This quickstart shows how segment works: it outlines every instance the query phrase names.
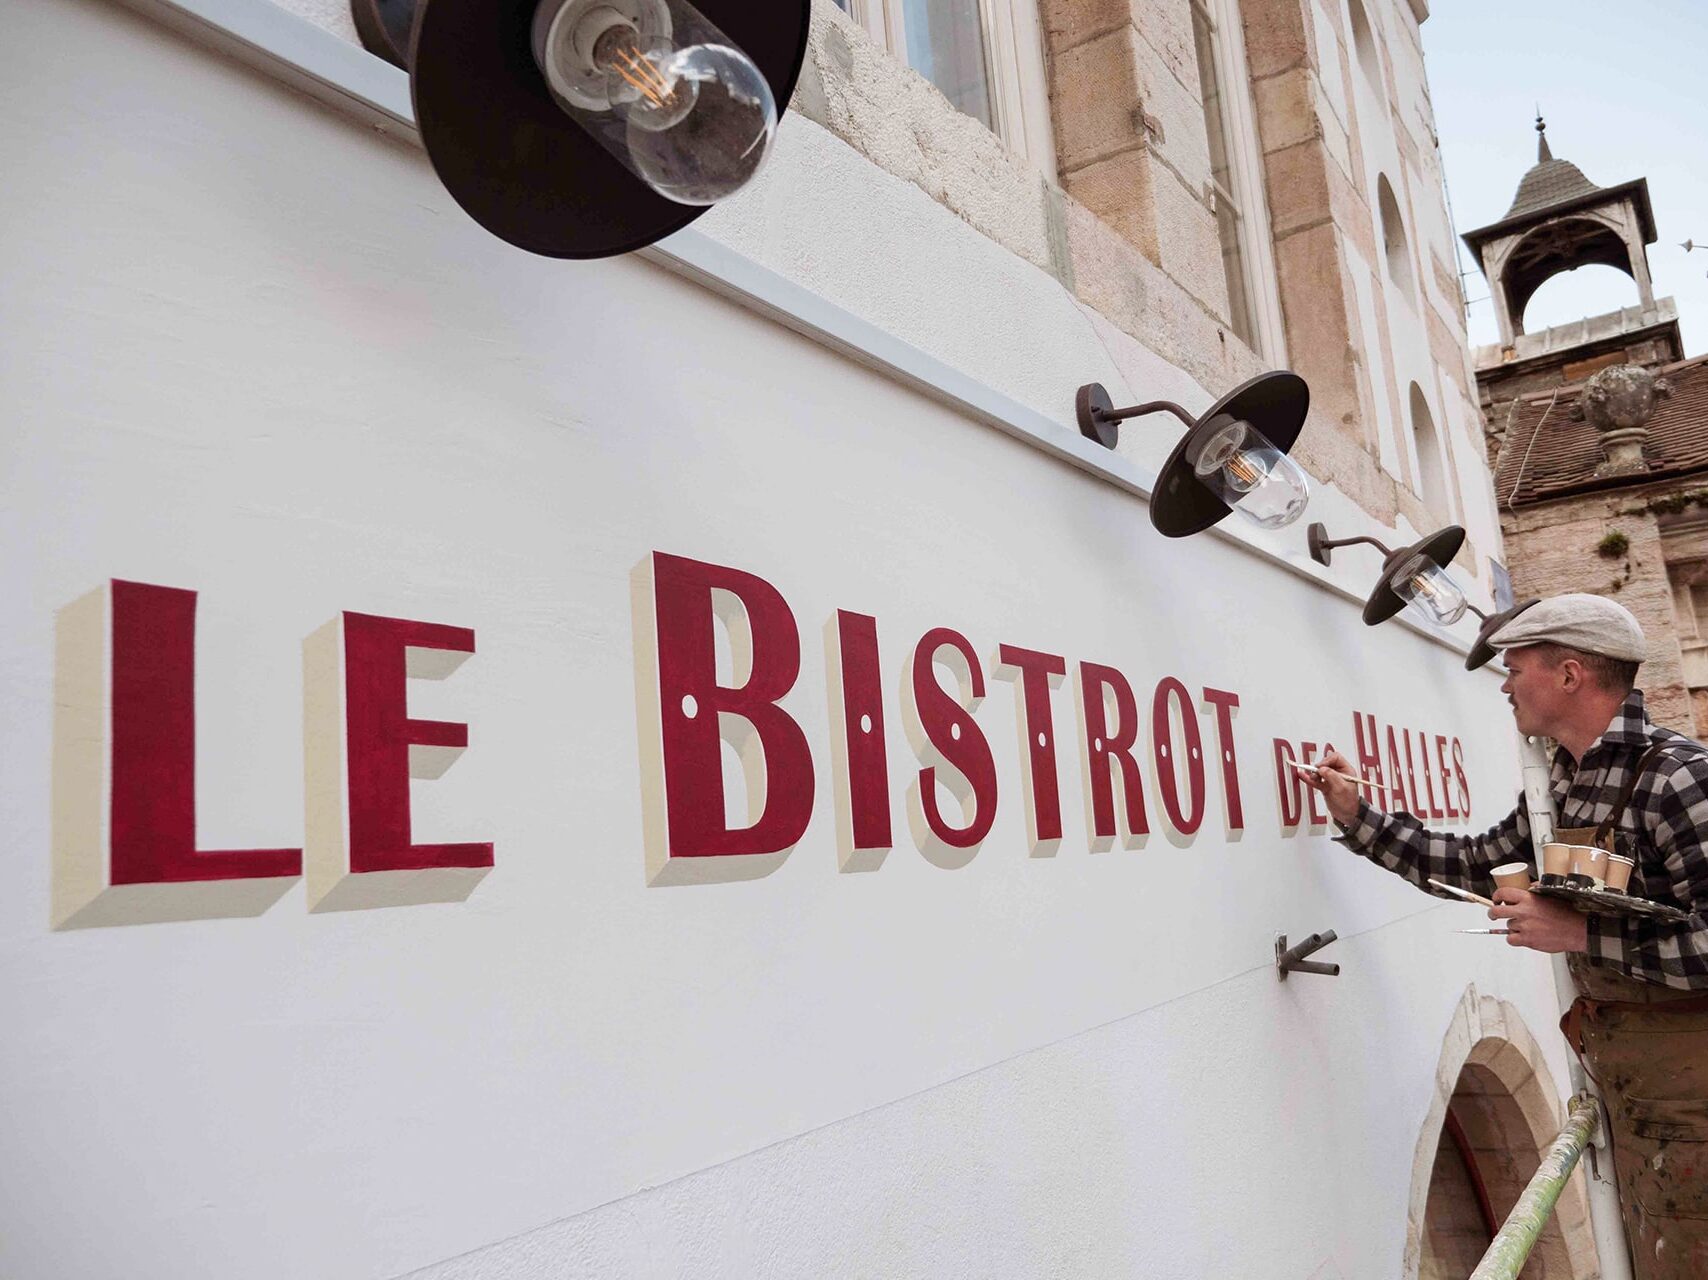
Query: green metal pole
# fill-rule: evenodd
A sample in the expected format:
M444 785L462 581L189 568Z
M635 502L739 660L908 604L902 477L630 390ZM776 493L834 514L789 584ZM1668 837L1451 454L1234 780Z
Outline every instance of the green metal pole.
M1469 1280L1516 1280L1567 1181L1599 1123L1599 1106L1588 1094L1578 1094L1570 1103L1567 1123L1543 1157L1540 1166Z

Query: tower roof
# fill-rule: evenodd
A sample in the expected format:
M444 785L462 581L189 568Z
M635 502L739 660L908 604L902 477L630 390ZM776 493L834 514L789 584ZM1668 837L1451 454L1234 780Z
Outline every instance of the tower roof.
M1521 180L1509 210L1496 223L1464 233L1463 239L1475 254L1484 241L1580 208L1616 202L1628 196L1634 199L1646 244L1657 239L1645 178L1604 188L1590 181L1574 163L1553 157L1545 132L1545 122L1537 116L1538 160Z
M1541 143L1545 155L1524 176L1503 221L1546 210L1579 197L1597 194L1605 190L1592 182L1571 162L1554 158L1546 152L1545 136Z

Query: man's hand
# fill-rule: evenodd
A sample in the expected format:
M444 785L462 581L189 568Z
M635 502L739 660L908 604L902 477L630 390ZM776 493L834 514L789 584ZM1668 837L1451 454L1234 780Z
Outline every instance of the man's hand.
M1351 778L1356 772L1350 763L1337 751L1330 750L1314 765L1305 767L1310 772L1301 772L1300 776L1308 786L1320 794L1331 817L1343 827L1350 825L1356 817L1359 806L1359 787Z
M1587 950L1587 918L1566 904L1521 889L1498 888L1492 897L1496 905L1487 911L1490 919L1507 921L1508 944L1548 953L1583 951Z

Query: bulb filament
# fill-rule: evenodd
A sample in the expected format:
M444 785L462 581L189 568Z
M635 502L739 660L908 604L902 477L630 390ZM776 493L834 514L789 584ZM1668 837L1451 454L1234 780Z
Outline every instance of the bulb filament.
M674 88L639 48L632 28L617 25L600 37L595 47L594 56L595 65L618 76L655 108L666 106L674 95Z
M1256 486L1264 477L1264 471L1252 461L1244 451L1235 451L1225 464L1230 473L1242 486Z

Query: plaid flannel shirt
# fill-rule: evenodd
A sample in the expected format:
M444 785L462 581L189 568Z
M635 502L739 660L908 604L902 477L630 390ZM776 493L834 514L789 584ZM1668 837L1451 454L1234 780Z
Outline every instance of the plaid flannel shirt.
M1636 857L1629 893L1691 912L1688 921L1672 923L1589 915L1587 956L1639 980L1677 988L1708 988L1708 747L1650 722L1639 690L1632 690L1608 728L1577 764L1562 747L1553 754L1550 785L1561 827L1591 827L1608 817L1641 754L1658 741L1677 744L1652 764L1646 777L1638 784L1616 832L1617 848ZM1490 869L1510 860L1535 864L1527 810L1521 793L1517 809L1489 831L1475 836L1428 830L1412 814L1383 814L1361 799L1356 817L1336 840L1432 894L1446 896L1426 884L1430 877L1487 895L1494 889Z

